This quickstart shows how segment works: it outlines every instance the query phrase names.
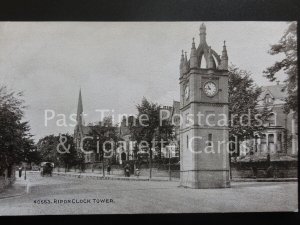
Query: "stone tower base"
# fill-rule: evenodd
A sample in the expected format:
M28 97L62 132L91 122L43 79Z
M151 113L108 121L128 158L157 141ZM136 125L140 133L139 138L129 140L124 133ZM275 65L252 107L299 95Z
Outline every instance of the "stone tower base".
M229 170L190 170L186 171L181 171L180 178L180 186L183 187L198 189L202 189L221 188L229 188L230 186L229 174Z

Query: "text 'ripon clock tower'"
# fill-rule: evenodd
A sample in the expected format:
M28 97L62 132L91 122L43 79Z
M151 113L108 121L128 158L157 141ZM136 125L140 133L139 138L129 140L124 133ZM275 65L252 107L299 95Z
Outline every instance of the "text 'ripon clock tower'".
M181 166L180 182L181 186L193 188L216 188L229 187L229 156L227 148L228 140L228 62L227 50L224 42L223 50L221 56L216 53L206 42L206 28L203 23L200 27L200 43L196 49L194 38L193 41L189 61L186 53L182 52L180 64L180 111L182 119L180 129L180 168Z

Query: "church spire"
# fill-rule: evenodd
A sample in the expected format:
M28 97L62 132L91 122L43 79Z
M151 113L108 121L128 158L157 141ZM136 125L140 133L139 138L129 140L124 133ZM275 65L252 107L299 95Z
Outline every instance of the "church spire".
M81 91L81 87L79 93L78 106L77 111L77 115L76 122L77 120L77 125L83 125L83 107L82 100Z
M207 43L206 42L206 27L204 23L202 23L200 27L200 35L199 33L200 37L200 45L203 44Z

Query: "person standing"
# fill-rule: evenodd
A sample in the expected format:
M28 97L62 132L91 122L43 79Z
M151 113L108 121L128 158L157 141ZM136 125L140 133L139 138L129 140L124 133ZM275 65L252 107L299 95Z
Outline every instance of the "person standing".
M137 178L139 178L140 172L139 168L137 166L136 170L136 174Z
M107 169L107 174L110 175L111 168L110 164L108 164Z
M126 164L125 168L124 166L125 175L126 177L130 177L130 168L129 164Z
M19 173L19 177L23 177L22 176L23 167L21 165L18 169Z

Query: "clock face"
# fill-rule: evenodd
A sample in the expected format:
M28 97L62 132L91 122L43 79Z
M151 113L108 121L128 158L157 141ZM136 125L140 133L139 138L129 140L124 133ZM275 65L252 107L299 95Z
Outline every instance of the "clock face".
M188 85L185 89L185 99L188 99L189 97L189 89Z
M215 83L211 81L209 81L205 83L204 87L204 91L207 96L211 97L215 96L217 92L217 88Z

